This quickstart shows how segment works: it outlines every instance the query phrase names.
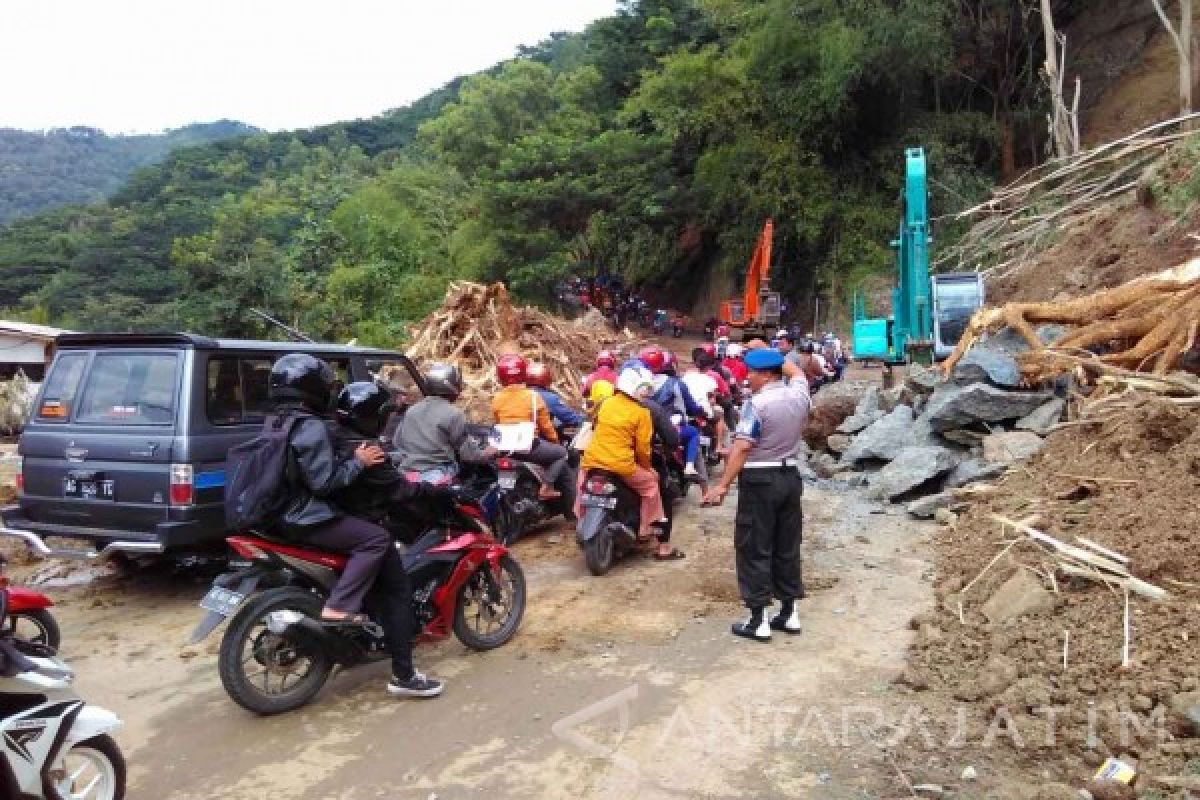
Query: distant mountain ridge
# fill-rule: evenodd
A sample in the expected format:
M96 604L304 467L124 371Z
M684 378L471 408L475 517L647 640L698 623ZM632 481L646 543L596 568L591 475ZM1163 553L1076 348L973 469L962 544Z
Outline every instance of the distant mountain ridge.
M181 147L229 139L260 132L258 128L236 121L223 119L215 122L192 124L158 134L110 135L99 129L82 126L36 131L0 128L0 227L20 218L63 205L100 202L123 186L135 169L162 161L172 151Z

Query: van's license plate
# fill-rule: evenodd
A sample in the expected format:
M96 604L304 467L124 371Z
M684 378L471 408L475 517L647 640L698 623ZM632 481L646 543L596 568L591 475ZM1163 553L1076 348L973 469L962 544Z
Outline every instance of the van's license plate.
M498 484L501 489L511 489L515 488L517 481L517 477L515 472L501 472L498 477Z
M199 604L203 609L228 617L232 615L245 599L245 595L238 592L219 587L212 587Z
M63 496L68 497L77 497L86 499L115 500L115 481L110 479L84 479L66 475L63 479Z

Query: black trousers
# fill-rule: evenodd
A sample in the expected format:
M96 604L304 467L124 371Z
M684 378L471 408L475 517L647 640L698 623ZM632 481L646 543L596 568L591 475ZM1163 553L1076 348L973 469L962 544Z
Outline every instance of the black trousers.
M804 597L801 573L802 508L803 481L795 466L765 469L744 469L739 475L739 490L735 527L736 568L740 594L747 608L760 608L769 605L772 596L784 601Z
M359 518L346 516L317 527L303 535L304 541L319 547L350 554L347 565L327 601L328 606L336 610L356 613L368 605L381 626L393 660L393 670L397 677L405 679L413 674L412 654L415 624L410 583L391 535L382 528Z

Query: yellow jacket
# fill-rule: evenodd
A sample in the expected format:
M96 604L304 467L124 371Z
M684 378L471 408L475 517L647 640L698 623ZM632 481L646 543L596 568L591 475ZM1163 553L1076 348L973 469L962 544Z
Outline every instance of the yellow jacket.
M619 393L603 401L595 415L594 432L581 460L581 470L597 469L608 470L624 478L634 473L636 466L651 469L651 441L653 433L653 424L649 410L626 395Z
M496 424L512 424L526 422L535 422L539 437L553 443L558 443L558 438L548 408L537 392L521 385L503 387L493 398L492 409Z

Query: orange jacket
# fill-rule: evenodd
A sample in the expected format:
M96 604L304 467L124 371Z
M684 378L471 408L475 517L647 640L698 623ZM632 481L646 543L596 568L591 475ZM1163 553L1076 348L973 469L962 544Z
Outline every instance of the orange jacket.
M607 470L623 477L633 474L636 467L651 468L651 441L653 433L653 423L649 410L626 395L618 393L602 402L596 414L594 434L581 459L580 470L595 469Z
M512 424L526 422L535 422L539 437L553 443L558 443L558 437L546 404L535 391L521 385L503 387L493 398L492 409L496 424Z

